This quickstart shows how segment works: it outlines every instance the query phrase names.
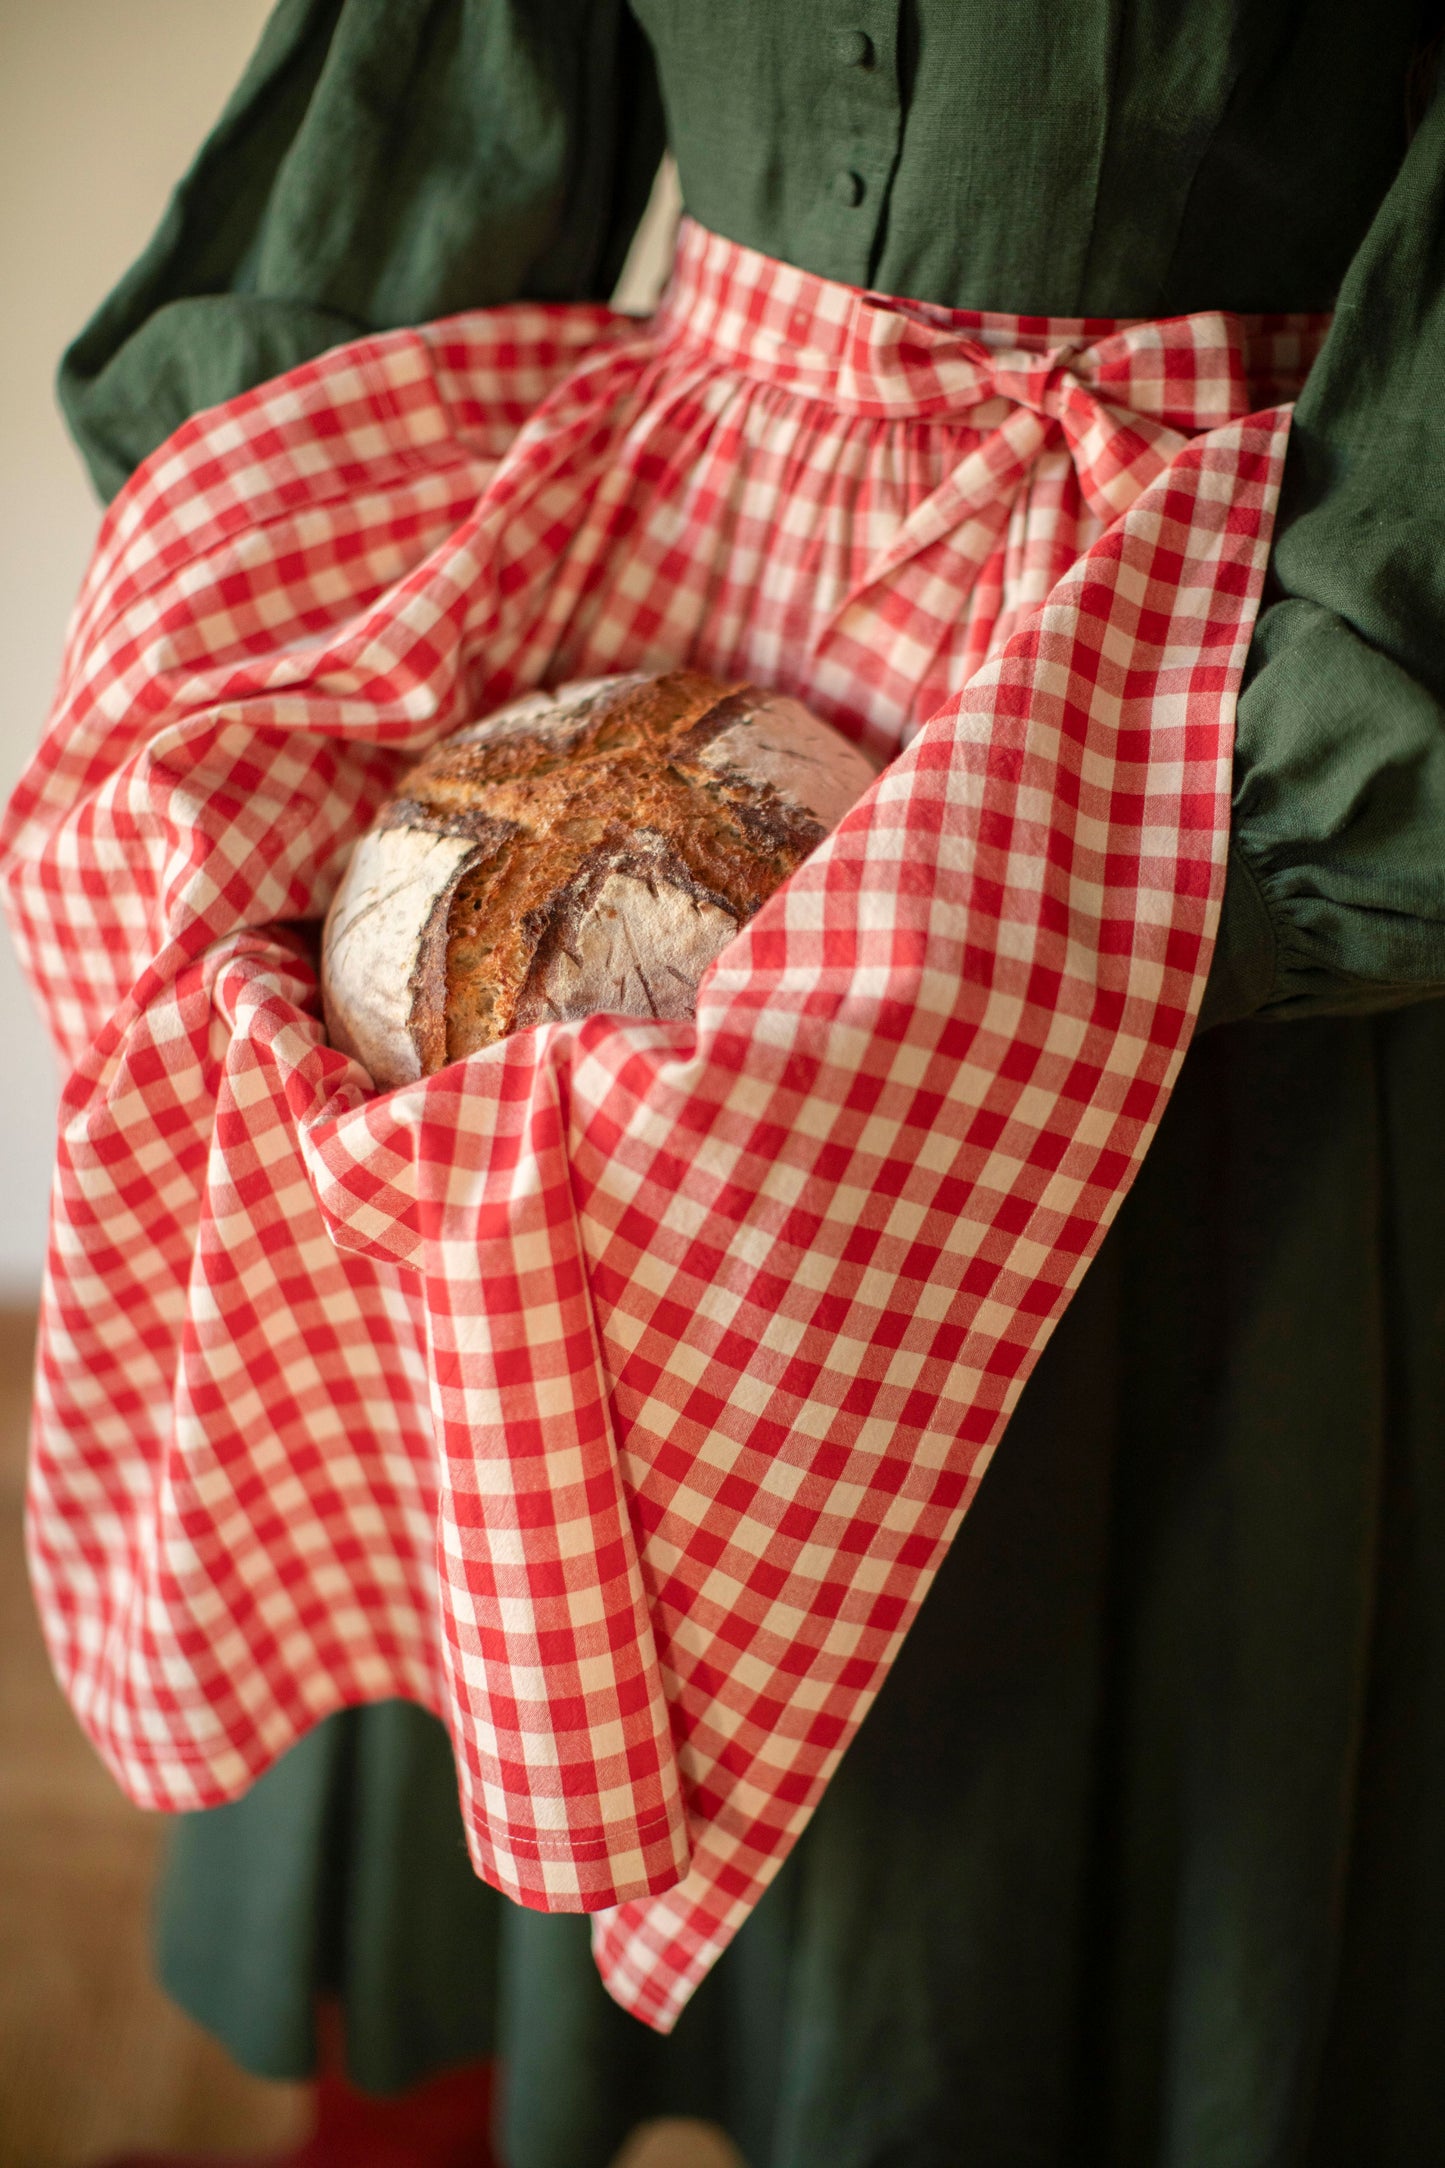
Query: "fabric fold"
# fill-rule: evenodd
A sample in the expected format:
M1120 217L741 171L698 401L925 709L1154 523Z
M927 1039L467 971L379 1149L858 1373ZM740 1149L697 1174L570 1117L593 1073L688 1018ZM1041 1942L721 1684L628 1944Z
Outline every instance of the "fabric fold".
M1224 884L1234 699L1263 575L1289 410L1244 411L1259 352L1272 390L1306 365L1322 327L1205 317L1121 327L899 312L686 227L672 296L650 327L567 309L505 308L347 347L188 424L117 501L82 600L54 720L6 820L6 900L71 1073L62 1115L29 1515L32 1568L54 1661L91 1736L132 1797L172 1809L231 1797L329 1709L402 1694L450 1726L474 1865L523 1903L596 1912L598 1963L618 2000L663 2029L777 1871L881 1684L1034 1363L1148 1148L1198 1013ZM323 1042L315 931L350 847L417 748L528 685L680 662L793 690L889 762L870 792L717 961L689 1025L600 1017L523 1034L389 1095ZM1034 446L985 548L963 518L856 591L994 434ZM829 385L870 359L879 412L841 412ZM1074 421L1040 431L1027 391Z

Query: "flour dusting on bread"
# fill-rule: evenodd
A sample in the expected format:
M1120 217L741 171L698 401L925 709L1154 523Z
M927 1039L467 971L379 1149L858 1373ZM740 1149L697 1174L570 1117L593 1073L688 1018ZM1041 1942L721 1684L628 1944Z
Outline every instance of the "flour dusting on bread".
M872 766L857 749L795 700L683 671L595 680L529 696L443 740L413 769L356 850L329 913L323 944L323 991L330 1037L386 1086L423 1076L520 1028L603 1011L671 1019L692 1014L699 979L736 932L823 839L874 778Z

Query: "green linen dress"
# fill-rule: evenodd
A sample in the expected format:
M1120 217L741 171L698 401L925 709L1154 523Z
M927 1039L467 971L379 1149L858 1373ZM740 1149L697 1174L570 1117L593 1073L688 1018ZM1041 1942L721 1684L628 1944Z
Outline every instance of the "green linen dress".
M955 306L1074 315L1337 308L1336 327L1299 406L1270 581L1240 706L1230 883L1203 1029L1143 1175L1038 1369L898 1666L782 1877L665 2042L611 2006L590 1967L585 1919L521 1913L471 1877L446 1742L433 1719L397 1703L329 1719L234 1805L178 1822L159 1910L161 1971L172 1992L256 2071L293 2076L311 2067L316 1993L341 1996L353 2073L381 2090L473 2053L507 2057L505 2155L514 2168L600 2168L634 2120L665 2111L718 2117L757 2168L1307 2168L1437 2168L1445 2158L1445 1125L1445 789L1445 101L1430 103L1420 0L634 0L360 0L286 0L149 250L65 357L62 400L104 494L187 415L350 335L514 297L585 298L609 292L665 141L702 223L824 275Z

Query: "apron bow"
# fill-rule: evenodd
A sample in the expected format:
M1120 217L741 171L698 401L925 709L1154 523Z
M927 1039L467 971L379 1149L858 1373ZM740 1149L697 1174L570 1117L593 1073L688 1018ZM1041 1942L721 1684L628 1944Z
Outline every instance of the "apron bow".
M1188 436L1251 411L1241 340L1223 315L1134 325L1038 350L991 344L987 317L962 330L947 310L860 295L837 371L839 402L865 412L939 419L957 414L972 437L950 473L908 516L841 598L826 627L825 641L844 628L854 631L871 594L921 553L940 543L979 568L1000 545L1019 504L1050 452L1066 452L1082 501L1101 530L1123 514L1179 453Z

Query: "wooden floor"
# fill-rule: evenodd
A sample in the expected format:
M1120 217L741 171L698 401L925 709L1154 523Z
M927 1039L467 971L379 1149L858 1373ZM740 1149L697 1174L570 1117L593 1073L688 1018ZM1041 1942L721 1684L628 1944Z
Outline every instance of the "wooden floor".
M306 2126L304 2092L250 2080L166 2001L148 1977L146 1916L160 1826L125 1802L83 1738L49 1672L26 1584L21 1539L21 1496L33 1323L22 1314L0 1312L0 2168L88 2168L119 2149L139 2145L264 2150L292 2141Z
M140 2147L249 2152L284 2148L301 2138L309 2122L305 2090L251 2080L163 1997L149 1976L146 1919L161 1826L126 1803L83 1738L48 1669L26 1582L22 1549L21 1504L34 1320L0 1308L0 2168L94 2168L119 2150ZM708 2130L678 2123L637 2133L616 2168L743 2168L736 2153Z

